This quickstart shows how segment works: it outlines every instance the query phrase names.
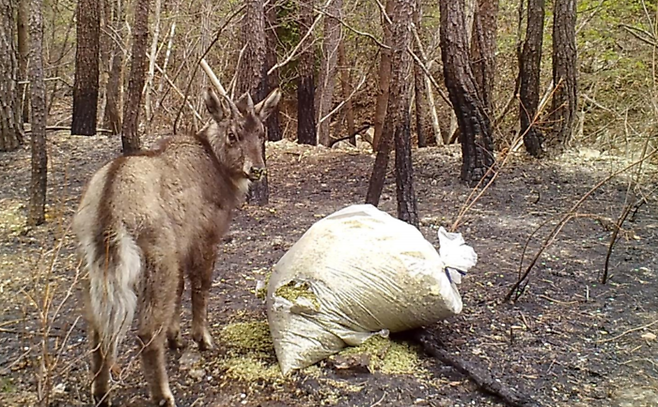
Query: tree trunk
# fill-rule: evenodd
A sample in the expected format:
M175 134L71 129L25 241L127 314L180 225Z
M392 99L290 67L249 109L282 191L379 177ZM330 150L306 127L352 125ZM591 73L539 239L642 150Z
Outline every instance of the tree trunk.
M345 51L344 38L342 38L338 50L338 64L341 75L341 87L343 99L347 101L344 106L347 125L347 134L354 134L355 129L353 104L351 99L348 100L353 91L351 80L350 67L346 60ZM349 142L353 145L356 145L356 136L349 138Z
M317 93L315 94L316 100L318 131L318 139L319 143L325 146L329 146L331 141L330 126L331 119L328 116L325 120L321 120L332 110L338 51L340 43L341 29L340 21L336 17L340 18L342 9L342 0L333 0L326 9L327 15L324 16L324 27L323 52L322 61L320 69Z
M470 64L469 49L466 33L464 14L464 3L450 0L440 0L440 23L441 49L445 81L457 120L459 126L462 149L462 166L461 179L471 186L475 186L487 173L494 163L493 156L493 144L489 120L487 116L483 102L478 97L476 84Z
M71 134L80 135L92 135L96 134L99 81L99 46L100 24L100 8L95 0L78 0L77 5L77 30L75 76L73 94L73 109L71 129Z
M28 76L29 45L29 11L30 7L29 0L18 0L17 20L18 26L17 36L18 54L19 80L27 82ZM26 83L19 87L20 91L20 105L23 123L29 122L29 97L28 93L29 85Z
M145 101L144 106L145 106L146 120L150 122L153 118L153 108L151 100L151 95L154 91L153 84L158 47L158 43L160 31L161 6L162 2L161 0L155 0L153 33L151 41L151 47L149 55L149 62L146 81L146 86L144 94Z
M498 0L479 0L474 17L472 38L471 39L471 57L473 74L479 95L484 105L485 111L491 123L494 116L493 99L495 72L496 33L497 27Z
M109 20L112 29L103 33L103 41L109 43L110 52L109 69L106 90L106 103L104 111L103 122L104 127L111 130L112 134L120 134L122 127L123 89L123 73L124 51L116 41L122 40L122 29L125 23L125 9L120 1L116 0L106 0L112 2L112 7L111 16ZM110 33L115 32L116 36Z
M302 44L302 51L299 57L298 68L297 101L298 105L297 114L297 139L299 144L304 144L317 145L314 102L315 57L312 45L314 41L312 33L307 39L307 44ZM314 0L300 0L299 7L299 11L300 15L298 21L300 39L303 38L311 28L313 21L313 8Z
M14 32L16 28L14 17L14 0L0 0L0 151L11 151L17 149L23 141L23 135L21 113L18 88L18 67L14 42Z
M32 226L42 224L45 220L45 210L47 179L46 121L46 99L43 72L43 29L42 14L43 0L31 0L30 34L31 42L30 68L31 96L32 115L31 120L31 146L32 156L29 211L27 223Z
M148 38L148 34L149 0L137 0L135 4L133 31L133 39L130 76L128 87L128 98L125 104L123 114L124 123L123 121L122 145L124 154L133 154L139 152L141 148L141 143L138 131L139 120L139 116L141 108L141 97L145 82L146 60L146 54Z
M266 39L267 40L265 70L266 72L277 63L277 45L278 45L276 29L277 25L277 3L269 4L269 8L266 13ZM269 141L278 141L282 139L282 135L280 127L279 114L279 108L278 105L268 119L266 124L267 128L267 136ZM279 70L277 69L272 74L267 76L267 94L280 86L279 75Z
M542 133L534 121L537 113L539 101L540 73L542 50L544 19L544 0L528 0L526 35L519 58L519 90L520 106L519 110L520 126L520 131L523 137L525 147L529 154L535 157L541 157L544 153L542 144L544 138Z
M389 97L389 92L391 77L391 49L380 48L380 63L378 77L378 85L379 91L377 95L376 102L374 122L373 150L378 152L382 135ZM384 36L383 40L384 44L390 46L392 39L391 28L387 20L386 16L382 15L381 18ZM390 16L393 5L393 0L387 0L385 9L386 15Z
M417 205L413 187L413 174L411 160L411 153L409 119L409 99L410 57L407 51L411 37L410 28L413 10L413 0L388 0L391 7L390 17L392 22L391 31L391 77L386 115L381 139L369 185L366 202L374 205L378 204L383 187L390 154L394 140L396 152L396 188L398 208L398 218L418 227Z
M242 44L244 48L244 54L239 69L236 86L238 96L248 91L256 104L266 96L267 71L265 70L266 48L265 25L264 0L246 0L245 13L242 22ZM269 199L268 182L267 174L261 181L252 184L250 192L250 200L260 206L266 205ZM263 145L263 157L265 161L265 145Z
M570 142L574 128L577 105L577 94L576 71L577 54L575 40L576 10L576 0L554 0L553 38L553 81L555 88L553 95L552 115L551 120L553 124L553 134L555 142L563 147Z
M430 139L431 127L427 95L426 76L422 68L414 63L414 86L415 102L416 130L418 147L426 147ZM413 17L415 26L418 31L421 26L421 16L422 12L420 2L416 2L414 9L414 13ZM427 67L426 60L420 47L414 41L414 52L421 60Z

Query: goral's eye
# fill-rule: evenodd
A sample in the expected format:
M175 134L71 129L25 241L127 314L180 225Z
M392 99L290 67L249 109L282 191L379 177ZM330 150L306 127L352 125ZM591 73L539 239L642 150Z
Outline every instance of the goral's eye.
M237 136L233 132L229 132L227 136L229 143L236 143L238 140Z

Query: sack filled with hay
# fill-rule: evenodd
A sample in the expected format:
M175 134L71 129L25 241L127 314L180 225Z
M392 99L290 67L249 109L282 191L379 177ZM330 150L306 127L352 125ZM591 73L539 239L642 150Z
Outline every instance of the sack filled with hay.
M313 364L349 346L359 345L375 334L408 330L431 324L461 312L462 302L456 285L478 259L471 246L466 245L460 234L439 229L439 253L416 228L387 214L370 205L353 205L332 214L315 223L276 264L269 280L266 300L268 319L278 361L284 374Z

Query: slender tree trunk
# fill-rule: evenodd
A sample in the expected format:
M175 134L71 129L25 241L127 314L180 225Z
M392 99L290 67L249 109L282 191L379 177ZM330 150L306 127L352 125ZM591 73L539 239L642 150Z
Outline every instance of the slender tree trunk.
M340 21L334 17L341 18L342 4L342 0L333 0L326 9L327 14L324 18L323 56L320 71L317 91L315 96L316 100L318 131L318 139L320 144L329 146L331 141L330 126L331 119L329 118L322 120L332 109L335 84L338 50L340 44L341 28Z
M297 114L297 139L299 144L304 144L317 145L317 140L315 118L314 99L315 59L313 47L313 36L312 34L307 37L307 43L300 46L303 50L300 55L299 59L298 68L297 101L298 105ZM299 7L299 17L298 22L300 38L303 38L311 28L313 21L313 8L314 0L300 0Z
M495 72L496 33L497 27L498 0L479 0L477 8L474 16L473 28L473 32L471 40L471 52L472 68L479 96L483 103L490 122L492 122L494 116L493 99Z
M30 35L31 41L30 70L32 115L31 120L31 135L32 167L30 187L30 195L29 212L27 221L28 225L39 225L45 221L45 210L47 178L46 123L46 98L43 71L43 29L42 14L43 0L31 0Z
M388 0L391 7L390 17L392 22L391 31L391 78L386 118L381 139L369 185L366 202L374 205L378 204L383 187L390 154L394 142L396 153L396 188L398 208L398 218L418 227L417 205L413 187L413 174L411 160L411 152L409 118L409 91L411 72L410 56L407 51L410 44L411 35L410 28L413 10L413 0Z
M106 103L104 111L103 122L104 127L112 131L112 134L120 134L122 127L123 91L123 72L124 52L117 42L123 40L121 33L123 32L122 28L125 23L125 9L119 0L107 0L112 2L112 8L110 22L112 29L103 33L103 42L109 43L110 53L109 69L106 90Z
M172 19L167 42L167 46L164 59L162 66L163 77L161 79L158 86L157 94L161 94L165 83L168 82L164 76L167 71L169 64L171 53L173 46L177 23L175 16L178 16L181 2L180 0L176 0L173 12L172 13Z
M464 3L449 0L440 0L440 21L441 49L446 87L456 115L461 135L462 153L462 166L461 179L473 187L487 174L488 169L493 166L493 144L489 120L485 110L484 104L478 97L476 84L470 64L469 51L469 43L466 36L464 13Z
M130 76L128 87L128 99L124 106L123 119L122 145L124 154L133 154L139 152L141 148L141 142L138 131L139 120L139 116L141 108L141 99L145 81L146 61L146 54L148 39L149 0L136 0L133 28L133 39Z
M379 91L377 95L376 102L374 122L373 150L378 152L382 135L389 97L389 92L391 77L391 49L380 48L380 63L378 77L378 85ZM382 15L381 17L384 36L384 44L390 46L392 39L391 28L387 20L386 16ZM387 0L385 9L386 15L390 16L391 10L393 6L393 0Z
M277 5L275 1L274 4L270 4L266 12L266 39L267 43L265 69L266 72L277 63L277 53L278 43L276 31L277 23ZM271 114L266 123L267 129L267 136L269 141L278 141L282 139L282 135L280 127L279 114L279 108L277 104L275 111ZM279 70L275 70L272 74L267 76L267 94L280 86L279 75Z
M18 55L19 81L28 81L28 74L29 46L29 13L30 5L29 0L18 0L18 7L17 17L18 27L17 35ZM22 119L24 123L29 122L29 98L28 91L29 87L27 83L19 87L20 91L20 104L22 112Z
M543 153L543 134L534 121L538 108L539 101L540 73L542 50L544 19L544 0L528 0L526 35L519 58L519 80L520 86L519 91L520 105L519 109L520 129L526 150L535 157L541 157Z
M99 82L99 46L100 24L100 8L95 0L79 0L77 4L77 35L75 79L73 93L73 111L71 129L71 134L82 135L92 135L96 134Z
M553 95L552 118L554 141L563 147L571 141L574 128L577 105L577 93L576 70L577 54L575 40L576 10L576 0L554 0L553 38L553 82L556 89Z
M99 8L101 14L100 19L99 50L99 96L97 117L100 119L101 123L105 115L105 110L107 106L107 97L108 85L107 87L111 61L111 43L103 40L105 39L105 33L110 32L111 28L112 8L112 0L100 0L101 4Z
M23 132L18 87L18 66L14 41L14 32L16 28L14 17L14 0L0 0L0 151L11 151L17 149L23 141Z
M346 60L344 39L341 39L338 52L338 64L341 75L341 87L343 99L347 100L344 107L347 126L347 134L354 134L355 129L353 104L351 99L348 100L353 91L351 80L350 67ZM351 144L356 145L356 136L349 138Z
M153 108L151 100L151 95L154 90L153 87L153 83L155 72L155 67L157 55L160 30L161 7L162 1L160 0L155 0L155 3L153 33L151 41L151 48L149 54L149 62L146 80L146 86L144 94L145 101L144 104L145 106L146 120L150 122L153 118Z
M244 48L244 54L239 69L236 87L238 96L248 91L256 104L266 96L267 85L266 58L266 46L264 0L246 0L245 13L242 22L242 44ZM250 200L260 206L267 205L269 197L268 179L267 175L260 181L251 185ZM263 158L265 161L265 147L263 143Z
M416 128L418 147L426 147L430 139L431 127L429 120L429 110L427 97L426 76L421 67L414 63L414 83L415 105ZM413 17L415 26L418 31L421 25L421 16L422 12L420 2L416 1ZM422 51L415 41L414 52L421 60L423 64L427 65Z

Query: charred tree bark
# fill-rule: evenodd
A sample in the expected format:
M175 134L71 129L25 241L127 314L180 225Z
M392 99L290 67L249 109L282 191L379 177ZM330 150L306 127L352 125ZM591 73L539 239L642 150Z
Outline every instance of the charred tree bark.
M29 11L30 7L29 0L18 0L17 20L18 26L17 35L18 57L19 81L28 81L28 74L29 46ZM19 87L20 91L20 104L22 119L23 123L29 122L29 97L28 90L30 86L26 83Z
M324 17L324 26L323 53L319 76L317 91L315 96L316 100L318 131L318 139L319 143L325 146L329 145L331 140L330 127L331 118L326 118L323 122L322 120L332 109L337 64L338 50L340 43L341 29L341 25L339 21L336 17L340 18L342 9L342 0L333 0L325 10L327 13Z
M353 89L351 80L350 67L346 60L344 39L341 39L338 51L338 64L341 75L341 84L342 96L344 100L347 100L344 107L347 126L347 134L354 134L355 124L353 104L351 99L348 99L352 93ZM356 145L356 137L354 136L348 139L352 145Z
M520 105L519 109L520 129L527 152L533 156L538 158L543 155L543 134L534 121L537 114L539 101L540 73L543 39L544 17L544 0L528 0L526 35L519 58L519 91Z
M462 148L462 166L461 177L464 182L471 186L475 186L487 173L494 163L493 154L493 145L490 122L483 101L479 99L475 79L470 65L469 48L466 34L463 3L449 0L440 0L440 7L441 19L440 23L441 49L446 87L458 121Z
M378 152L384 124L389 97L389 92L391 77L391 49L380 48L380 63L378 77L378 85L379 91L377 95L374 122L373 150ZM392 39L391 28L386 17L390 15L393 4L393 0L387 0L385 10L387 15L382 15L381 18L384 36L383 40L384 44L390 46Z
M19 100L18 81L18 67L14 42L14 33L16 25L14 18L14 0L0 0L0 151L11 151L16 149L23 143L23 134L21 112Z
M139 119L139 115L141 110L142 92L145 83L146 61L146 54L148 38L148 21L150 0L137 0L135 4L133 31L133 39L130 76L128 87L128 98L125 104L123 114L123 122L122 145L124 154L133 154L140 151L141 147L141 142L138 131Z
M121 35L123 26L125 22L125 9L120 1L114 0L106 0L111 2L111 17L108 17L108 24L112 28L103 33L103 42L109 43L109 68L106 89L106 102L103 119L103 126L112 131L112 134L120 134L122 127L123 89L123 72L124 52L117 42L123 39Z
M99 85L99 46L100 24L100 8L95 0L78 0L77 5L77 23L76 30L77 36L75 74L73 94L73 110L71 128L71 134L78 135L95 135L96 131Z
M277 63L277 54L278 42L276 33L277 21L277 5L275 1L274 4L270 4L269 8L266 12L266 38L267 44L265 68L266 72ZM269 141L278 141L282 139L282 135L280 127L279 114L279 107L277 106L267 121L267 136ZM267 76L267 94L280 86L279 74L279 70L275 70L272 74Z
M390 18L392 23L391 30L392 35L391 52L391 77L388 106L381 139L369 185L366 202L374 205L378 205L383 187L390 154L394 142L396 153L396 188L398 208L398 218L418 227L417 205L413 187L413 172L412 168L409 121L409 99L410 57L407 51L411 37L410 28L413 10L413 0L390 0L391 8Z
M563 148L571 141L575 120L577 104L576 64L577 56L575 40L576 10L576 0L554 0L553 38L553 81L555 88L553 95L552 113L553 133L554 141Z
M431 134L431 125L429 115L429 109L425 74L421 67L414 63L414 84L415 104L416 130L418 147L427 147L428 141L433 138L428 136ZM422 11L420 2L416 2L413 18L416 29L419 30L421 23L421 15ZM422 61L427 66L426 62L423 56L424 52L420 48L414 41L414 52Z
M472 69L479 96L482 101L490 123L493 121L493 99L495 72L496 35L497 27L498 0L479 0L474 16L471 51Z
M297 87L297 101L298 105L297 114L297 139L299 144L304 144L317 145L317 140L315 118L314 99L315 59L312 44L314 43L312 34L307 37L307 44L302 44L302 52L299 58L298 69L299 77ZM299 2L299 11L300 15L298 21L300 37L303 37L310 29L313 22L313 0L304 0Z
M264 0L246 0L244 16L242 22L242 44L244 48L243 58L239 70L236 87L239 96L248 91L256 104L266 96L266 86L267 74L265 69L266 51L265 21ZM260 181L252 184L250 191L250 200L261 206L268 204L269 194L267 173ZM265 147L263 143L263 158L265 161Z
M30 34L31 42L30 64L31 100L32 111L31 124L31 149L32 153L29 212L27 221L28 225L39 225L45 221L45 210L47 179L46 121L46 96L43 72L43 29L42 12L43 0L31 0Z

